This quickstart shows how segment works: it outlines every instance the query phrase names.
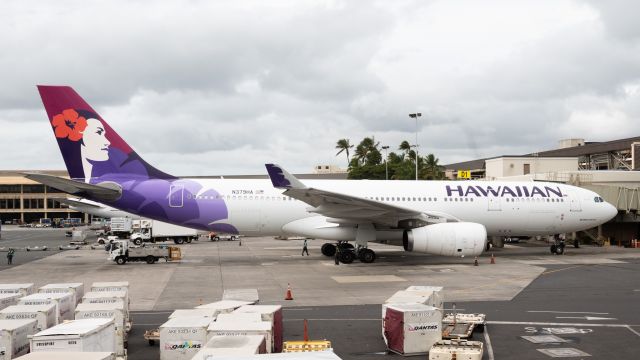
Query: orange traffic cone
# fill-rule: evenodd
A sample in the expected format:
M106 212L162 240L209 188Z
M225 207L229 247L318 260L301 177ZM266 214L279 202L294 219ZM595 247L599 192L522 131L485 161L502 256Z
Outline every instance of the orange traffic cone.
M475 257L474 262L474 266L478 266L479 264L478 265L478 261L477 257Z
M492 252L491 257L490 264L494 264L496 263L495 260L494 254Z
M285 300L293 300L293 298L290 284L288 284L287 290L285 298Z

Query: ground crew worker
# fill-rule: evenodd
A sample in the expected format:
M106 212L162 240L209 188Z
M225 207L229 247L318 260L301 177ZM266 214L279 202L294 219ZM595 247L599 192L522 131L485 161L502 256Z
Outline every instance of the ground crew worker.
M339 265L340 250L340 246L339 243L336 247L335 258L335 265Z
M306 251L307 256L309 256L308 247L307 241L309 240L305 239L304 239L302 252L301 256L302 255L303 257Z
M14 256L15 250L11 248L9 248L9 250L7 254L8 264L9 265L13 264L12 263L12 260Z

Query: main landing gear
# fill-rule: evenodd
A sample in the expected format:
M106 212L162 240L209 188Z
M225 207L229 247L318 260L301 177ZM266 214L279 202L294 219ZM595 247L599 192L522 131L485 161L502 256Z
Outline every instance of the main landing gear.
M332 257L335 256L338 245L340 248L340 252L338 255L340 262L347 264L352 263L356 258L365 263L371 263L375 261L376 255L374 251L370 249L361 247L362 248L357 249L351 244L344 242L339 242L336 244L330 243L326 243L322 245L321 250L322 254L328 257Z

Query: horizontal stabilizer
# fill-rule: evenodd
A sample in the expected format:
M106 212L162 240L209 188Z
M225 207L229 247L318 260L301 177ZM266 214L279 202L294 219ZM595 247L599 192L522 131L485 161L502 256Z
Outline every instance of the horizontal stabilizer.
M69 179L62 178L54 176L34 173L24 173L25 177L69 194L75 195L77 196L108 201L114 201L120 198L122 194L122 190L118 184L109 182L98 184L90 184Z

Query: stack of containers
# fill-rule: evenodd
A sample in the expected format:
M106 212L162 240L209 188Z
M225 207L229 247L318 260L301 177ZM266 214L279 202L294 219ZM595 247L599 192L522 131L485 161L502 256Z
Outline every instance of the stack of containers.
M29 352L29 341L28 337L37 332L37 320L0 320L0 358L5 359L11 359L25 354Z
M283 326L282 305L247 305L241 307L234 311L234 313L256 313L260 314L263 321L269 322L272 324L273 342L272 352L278 353L282 351L283 341Z
M214 336L208 341L204 348L199 351L191 360L203 360L216 359L220 356L227 355L236 355L234 356L247 355L262 354L266 353L266 344L264 336L260 335L248 335L244 336Z
M20 360L115 360L115 356L113 353L105 352L74 352L63 351L59 352L33 352L24 356L20 357Z
M57 319L57 324L65 320L72 320L73 318L72 304L74 296L70 291L65 293L37 293L25 296L18 300L18 305L40 305L55 304L56 306L58 316Z
M222 300L234 300L250 302L252 304L257 304L259 301L259 295L257 289L224 289Z
M196 307L196 309L213 309L218 310L218 313L230 313L242 306L247 305L251 305L251 302L246 301L232 300L222 300L215 302L211 303L202 305Z
M13 305L1 310L0 311L0 319L7 320L35 320L37 325L36 326L39 331L49 328L57 324L57 308L55 304L45 304L41 305Z
M22 296L26 296L34 293L34 283L19 283L17 284L0 284L0 294L19 294Z
M115 335L115 327L113 319L84 319L82 320L73 320L50 328L39 332L33 335L30 340L30 344L31 352L53 352L60 351L83 352L106 352L115 354L116 350Z
M196 316L197 317L175 317L170 319L160 326L160 360L190 360L196 353L202 349L207 342L207 329L213 318L209 318Z
M126 355L125 345L128 337L125 328L125 311L123 303L99 303L95 304L85 303L81 303L76 307L75 314L75 320L86 319L93 319L100 318L113 319L115 327L116 355L118 356L125 357Z
M16 305L18 301L23 295L21 294L0 294L0 309L3 309L7 307L12 305Z
M74 309L81 301L84 294L84 283L56 283L52 284L48 284L44 286L39 288L38 293L65 293L69 292L73 294L72 301L72 309Z
M120 282L94 282L91 287L91 292L117 292L124 291L126 295L125 301L125 305L128 310L130 304L129 295L129 281L122 281Z
M82 301L82 303L89 304L114 304L123 308L125 313L125 328L127 332L130 328L129 305L128 291L119 290L117 291L91 291L84 294Z

